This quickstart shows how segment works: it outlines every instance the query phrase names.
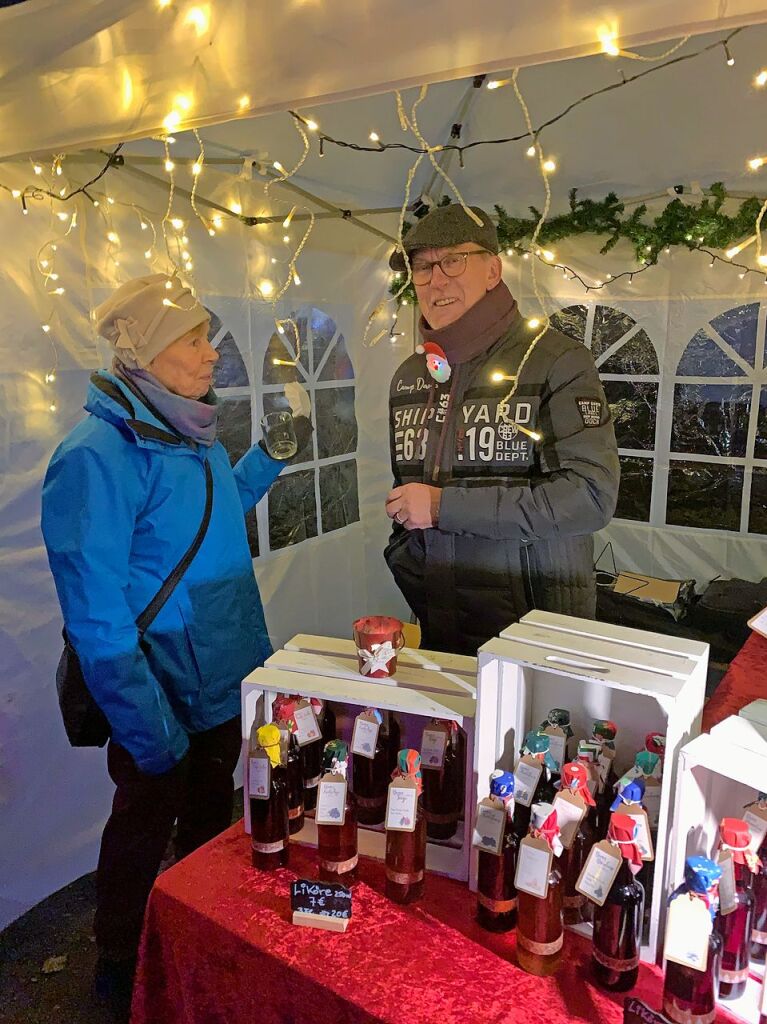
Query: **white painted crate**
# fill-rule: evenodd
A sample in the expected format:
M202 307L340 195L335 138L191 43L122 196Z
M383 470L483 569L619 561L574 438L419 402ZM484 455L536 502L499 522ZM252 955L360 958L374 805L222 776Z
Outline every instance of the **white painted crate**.
M732 716L712 728L711 733L700 735L681 748L677 776L669 883L672 887L682 881L685 857L696 855L713 856L718 846L719 824L723 817L742 817L744 805L753 801L757 791L767 789L767 736L744 717ZM753 962L745 994L737 1000L721 1002L724 1008L749 1024L757 1024L759 1018L758 1001L764 967Z
M618 726L616 768L620 772L631 766L635 752L644 748L645 735L653 730L666 734L666 752L654 870L655 874L649 933L641 951L643 960L655 961L665 912L666 868L677 755L681 746L699 732L705 692L708 644L566 616L534 611L479 650L475 778L477 785L474 801L486 794L489 774L496 767L511 771L526 731L542 723L551 707L569 708L576 738L588 737L594 718L613 719ZM470 885L476 888L476 855L472 855Z
M246 756L251 725L262 701L264 720L270 722L272 701L276 693L297 693L360 709L369 706L422 717L455 720L466 732L466 768L467 780L462 828L449 844L427 843L427 869L464 880L468 878L470 830L473 815L471 773L474 756L474 724L476 708L477 663L475 658L405 648L398 653L396 675L390 678L371 679L358 673L356 647L353 641L299 634L242 682L243 750ZM359 853L383 859L385 851L385 835L381 827L359 826ZM316 826L312 818L307 818L304 828L290 839L316 845ZM250 807L245 797L245 830L250 832Z

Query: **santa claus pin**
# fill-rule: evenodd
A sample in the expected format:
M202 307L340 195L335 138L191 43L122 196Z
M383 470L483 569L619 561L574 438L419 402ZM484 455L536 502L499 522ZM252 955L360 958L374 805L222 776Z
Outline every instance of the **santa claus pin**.
M426 355L426 361L427 369L430 375L437 383L442 384L447 383L450 378L452 370L449 364L444 350L438 345L432 342L426 342L423 346L423 351Z

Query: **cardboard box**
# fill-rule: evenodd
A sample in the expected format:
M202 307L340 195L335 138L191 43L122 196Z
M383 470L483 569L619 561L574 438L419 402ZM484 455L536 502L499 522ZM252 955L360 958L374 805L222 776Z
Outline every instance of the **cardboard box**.
M368 706L420 718L408 720L410 745L420 748L420 732L431 717L455 721L465 730L467 779L463 817L456 837L444 843L427 843L427 869L466 881L468 877L469 853L474 807L471 803L475 787L469 783L474 756L474 725L476 710L477 663L475 658L405 648L397 654L397 673L391 678L371 679L358 673L356 647L353 641L299 634L242 682L242 717L244 764L247 765L247 746L250 729L262 701L264 721L271 721L272 700L277 693L298 693L332 702L339 720L339 736L350 742L352 717ZM385 852L385 834L382 826L372 827L359 825L359 853L383 860ZM305 827L291 840L316 845L317 835L313 818L307 818ZM250 831L250 807L245 798L245 830Z
M668 884L671 890L682 881L685 858L695 855L713 856L718 846L719 824L723 817L742 817L744 806L754 800L758 791L764 790L767 779L767 738L744 718L731 716L712 728L711 733L699 735L680 750L672 838L672 853ZM755 1024L759 1021L758 999L765 965L753 963L746 991L740 999L723 1002L722 1006L741 1020Z
M642 959L654 962L664 923L668 843L673 804L676 759L681 746L699 733L705 690L708 644L535 610L479 650L474 804L487 792L489 774L495 767L511 771L526 732L544 720L551 707L569 708L575 738L589 737L594 718L612 719L618 726L616 768L619 774L633 764L635 752L644 748L645 735L653 730L666 734L666 751L656 852L650 925L642 948ZM470 883L476 889L476 857L472 857Z

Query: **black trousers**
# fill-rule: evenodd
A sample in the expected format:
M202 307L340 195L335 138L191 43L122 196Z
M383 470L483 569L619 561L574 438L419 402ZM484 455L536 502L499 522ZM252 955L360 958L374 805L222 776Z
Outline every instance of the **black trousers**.
M233 774L241 747L240 718L235 718L208 731L190 735L190 748L184 760L169 772L159 776L148 775L138 770L133 759L125 749L110 740L107 751L108 772L116 787L111 813L103 833L97 870L97 905L94 928L99 954L111 959L131 958L137 953L146 903L172 833L174 822L178 821L175 844L177 857L183 857L231 825L234 791Z

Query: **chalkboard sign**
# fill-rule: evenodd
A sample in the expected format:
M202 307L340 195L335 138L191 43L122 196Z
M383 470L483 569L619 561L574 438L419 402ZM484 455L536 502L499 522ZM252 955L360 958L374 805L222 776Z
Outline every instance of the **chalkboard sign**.
M299 879L291 883L291 907L293 912L346 920L352 917L352 894L350 889L338 883Z
M627 997L624 1002L624 1011L623 1024L669 1024L667 1018L659 1013L650 1009L645 1003L634 997Z

